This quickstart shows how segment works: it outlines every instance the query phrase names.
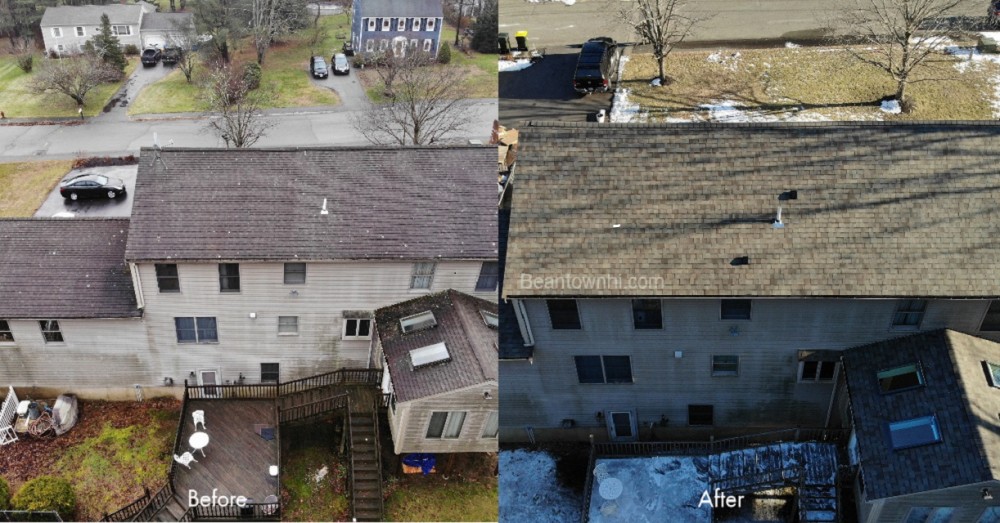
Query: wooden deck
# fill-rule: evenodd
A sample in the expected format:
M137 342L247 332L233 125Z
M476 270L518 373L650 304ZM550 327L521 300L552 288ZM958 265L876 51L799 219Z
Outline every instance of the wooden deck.
M188 415L184 421L181 439L181 450L191 450L187 440L195 430L190 412L202 409L205 413L205 432L209 434L210 440L203 457L200 452L192 452L197 462L191 464L191 470L178 464L175 482L176 495L183 498L186 506L190 488L196 491L199 496L212 495L212 490L217 489L220 496L244 496L260 503L269 495L280 495L277 478L271 478L268 473L269 465L278 465L278 451L277 440L266 441L255 432L255 425L265 425L277 429L276 411L273 400L190 400L188 407Z

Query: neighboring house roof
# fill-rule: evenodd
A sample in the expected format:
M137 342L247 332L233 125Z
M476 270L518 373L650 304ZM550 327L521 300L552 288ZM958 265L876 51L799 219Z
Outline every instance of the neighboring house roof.
M849 349L843 357L867 498L872 500L934 490L1000 478L1000 436L997 432L996 416L1000 409L1000 389L990 386L982 361L1000 362L1000 344L951 330L938 330ZM943 440L939 443L893 451L888 438L888 423L928 416L934 414ZM925 384L918 388L882 394L877 377L877 372L919 362Z
M193 13L179 13L153 12L145 15L142 20L141 31L162 31L171 32L182 31L185 26L193 27L194 21Z
M397 401L405 402L490 382L498 380L497 331L487 326L480 311L484 310L496 314L498 304L451 290L447 290L375 310L376 330L388 367ZM448 361L414 369L409 351L441 343L445 344L450 357ZM437 323L435 327L403 334L400 319L431 310Z
M126 25L132 25L139 24L142 17L143 6L135 4L110 4L106 5L94 5L47 7L40 23L40 27L55 27L84 25L88 27L99 26L102 14L106 13L109 17L111 24Z
M442 17L442 3L438 0L358 0L355 7L364 17L379 16L404 17Z
M524 346L524 340L517 321L512 301L501 299L499 305L499 316L500 322L498 335L499 359L503 360L514 359L526 359L533 356L533 348ZM503 292L508 232L510 220L510 209L501 208L499 212L499 261L498 265L499 275L499 291Z
M129 219L0 219L0 319L18 319L108 318L139 317L141 313L137 306L130 272L124 260L124 252L129 226Z
M126 252L127 260L362 260L497 259L496 182L484 173L495 173L495 148L488 146L382 148L370 147L257 149L163 149L157 162L151 149L142 149L134 195L131 235ZM329 214L320 214L325 200Z
M506 296L679 296L1000 297L1000 279L990 277L1000 265L1000 172L997 167L1000 127L994 123L862 123L696 124L628 124L532 123L521 129L507 265ZM784 229L771 227L780 205ZM798 199L779 201L779 196L795 189ZM749 256L749 265L731 265L736 258ZM520 285L522 276L536 278L529 288Z

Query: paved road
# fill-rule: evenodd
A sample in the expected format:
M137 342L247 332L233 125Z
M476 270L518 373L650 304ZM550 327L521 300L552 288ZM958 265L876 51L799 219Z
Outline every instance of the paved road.
M755 40L767 39L782 40L808 40L823 36L829 15L839 6L852 5L845 0L690 0L688 4L690 13L712 16L693 33L693 40L710 41ZM619 41L631 41L635 38L629 29L615 23L609 6L628 0L579 0L570 7L559 1L532 3L522 0L499 0L500 31L512 34L519 30L529 30L529 44L542 48L578 43L595 36L610 36ZM986 8L986 0L974 1L968 3L966 9L953 14L959 15L982 16Z
M63 198L59 193L58 186L54 189L35 213L34 217L51 217L61 213L71 213L75 217L127 217L131 215L132 204L138 166L129 166L99 167L74 170L62 178L67 179L83 173L97 173L121 179L126 185L126 195L113 199L101 199L70 201ZM63 214L62 217L71 217Z
M157 133L161 145L166 146L172 141L175 147L223 147L221 140L204 130L204 122L194 118L190 119L135 121L122 122L93 120L84 125L74 126L47 125L33 126L0 126L0 162L28 160L42 158L74 158L79 156L118 155L136 153L140 147L153 145L153 134ZM333 111L276 110L269 115L276 124L256 146L261 147L342 145L366 145L366 141L354 131L351 121L354 111ZM488 141L494 121L497 117L497 101L492 99L473 101L470 119L472 131L448 138L457 143L473 139Z
M599 93L581 96L576 93L572 86L572 79L579 53L579 49L562 46L558 48L550 48L545 58L524 70L499 73L500 121L507 127L518 127L526 120L537 120L594 121L597 110L610 108L611 93Z

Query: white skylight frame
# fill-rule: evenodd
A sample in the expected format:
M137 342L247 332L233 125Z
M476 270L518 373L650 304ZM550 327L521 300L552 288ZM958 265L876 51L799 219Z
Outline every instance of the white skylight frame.
M437 326L437 322L432 311L427 310L420 313L405 317L400 319L400 325L404 334L432 328Z
M437 343L409 351L411 360L412 367L416 369L440 363L443 363L451 360L450 354L444 341Z

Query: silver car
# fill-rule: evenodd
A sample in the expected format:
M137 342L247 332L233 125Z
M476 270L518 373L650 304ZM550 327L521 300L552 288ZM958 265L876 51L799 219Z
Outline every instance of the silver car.
M348 59L345 54L339 53L333 57L333 71L336 76L341 74L345 75L349 74L350 70L350 64Z

